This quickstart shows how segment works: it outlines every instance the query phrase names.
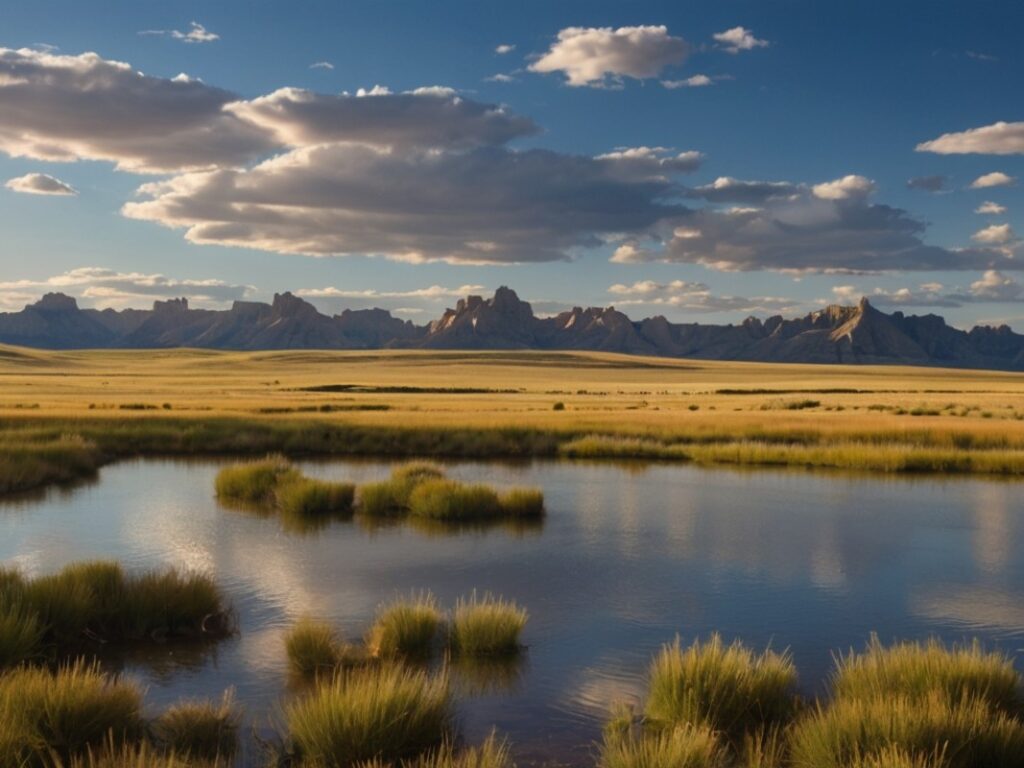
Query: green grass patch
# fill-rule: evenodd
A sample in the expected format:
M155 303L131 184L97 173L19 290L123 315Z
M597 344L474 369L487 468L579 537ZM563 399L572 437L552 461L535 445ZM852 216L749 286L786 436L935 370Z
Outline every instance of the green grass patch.
M649 721L667 727L683 723L702 723L738 742L745 735L767 726L786 722L795 712L794 690L797 674L789 655L766 650L758 655L738 642L726 645L716 633L706 643L698 641L685 649L678 640L663 647L652 663L649 675L649 689L645 712Z
M598 768L726 768L728 756L713 730L705 725L682 724L656 732L640 732L630 729L620 732L606 731L598 762Z
M378 760L387 763L415 757L442 745L451 734L452 706L447 677L390 665L380 668L355 670L339 673L332 679L320 683L313 692L288 706L285 714L291 747L303 764L326 768L347 768L365 761Z
M285 638L285 645L290 671L298 677L314 677L328 673L332 673L341 668L355 666L363 660L358 649L344 643L336 631L329 624L304 617L291 628Z
M443 615L434 596L427 591L407 598L399 599L381 608L367 636L367 647L373 656L383 658L408 657L413 658L425 658L431 653L443 620Z
M453 654L468 656L509 655L520 651L520 635L528 620L528 612L514 603L488 594L480 597L474 592L469 599L460 599L455 606L449 631L449 642Z
M179 703L164 711L153 724L152 729L159 744L168 752L191 759L206 761L231 758L237 750L239 741L239 715L231 695L227 694L220 702L208 701L192 701Z
M274 503L276 489L285 481L298 479L299 475L287 460L279 456L271 456L261 460L246 462L221 469L215 480L215 487L218 498L225 502L258 505Z

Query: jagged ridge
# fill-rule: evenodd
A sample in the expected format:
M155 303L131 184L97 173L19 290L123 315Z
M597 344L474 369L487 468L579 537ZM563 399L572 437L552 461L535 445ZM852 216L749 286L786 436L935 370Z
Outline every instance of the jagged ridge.
M501 287L490 300L470 295L426 327L400 320L383 309L350 310L331 316L320 313L313 305L289 293L275 294L272 304L236 301L229 310L190 309L186 298L155 302L152 310L109 310L81 309L72 297L51 293L17 313L0 313L0 343L50 349L191 347L240 350L409 348L585 350L722 360L807 363L908 364L1024 371L1024 337L1007 327L978 326L967 332L951 327L939 315L906 316L901 312L887 314L875 309L865 297L856 307L833 305L796 319L750 317L739 325L676 324L661 316L635 321L613 308L578 308L542 319L509 288Z

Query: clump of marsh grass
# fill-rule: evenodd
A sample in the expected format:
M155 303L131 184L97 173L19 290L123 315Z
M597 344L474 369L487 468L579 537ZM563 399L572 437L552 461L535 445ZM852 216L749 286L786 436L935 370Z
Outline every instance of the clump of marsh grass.
M238 744L239 716L230 691L220 702L208 701L192 701L179 703L164 711L153 724L153 731L159 743L171 753L193 759L207 761L231 758L237 750Z
M47 768L227 768L231 761L219 759L208 761L204 760L198 761L158 750L146 741L131 745L111 745L99 751L90 750L85 756L77 756L68 761L52 758L47 764ZM4 763L0 762L0 767L9 768Z
M400 657L425 657L430 653L443 620L443 615L433 594L425 592L399 599L381 608L367 636L367 647L373 656L385 658Z
M328 624L304 617L288 633L285 640L286 651L291 672L299 677L312 677L335 671L342 667L356 665L359 660L356 650L344 643L333 628Z
M141 737L144 725L141 715L142 692L131 682L107 678L96 665L79 661L59 668L54 672L42 668L24 667L13 670L0 677L0 743L12 758L35 766L51 756L64 760L84 755L91 749L99 749L108 741L119 744L136 740Z
M361 669L338 673L332 680L323 682L312 692L289 706L285 714L291 747L303 763L325 768L343 768L367 761L393 762L414 757L443 744L451 732L452 710L448 680L445 676L432 676L423 671L412 671L398 664L381 668Z
M789 655L768 650L758 655L737 641L727 646L716 633L705 643L698 641L684 649L678 637L673 644L664 646L652 663L649 675L649 691L645 709L646 718L653 723L665 727L681 723L703 723L735 740L762 727L787 721L795 711L794 687L796 682L796 670Z
M947 647L935 638L923 643L899 643L885 648L876 636L872 636L866 651L860 654L850 652L847 656L837 659L837 668L832 681L832 694L837 699L859 699L901 695L913 698L925 696L934 691L941 691L952 701L957 702L966 697L982 699L995 709L1010 713L1020 713L1022 709L1021 679L1009 658L1003 654L986 652L977 641L969 645Z
M287 460L280 456L270 456L264 459L246 462L226 467L219 471L215 480L215 487L218 498L229 503L260 505L273 503L275 491L283 481L297 479L298 473Z
M849 768L945 768L944 750L939 750L931 755L916 755L904 749L895 746L886 748L874 754L859 757L853 762L849 764Z
M508 743L491 734L479 747L469 747L458 751L449 741L438 749L402 763L402 768L514 768Z
M1003 712L995 711L983 699L966 697L959 701L951 701L943 691L933 691L925 696L888 695L871 698L848 698L836 700L795 725L791 734L790 763L794 768L846 768L857 763L875 759L897 747L913 760L936 760L945 750L942 768L1019 768L1024 750L1024 724L1018 719Z
M478 484L463 484L449 479L433 479L419 483L411 493L408 500L408 511L415 516L440 520L459 521L501 516L501 509L498 495L492 488Z
M663 730L650 732L633 729L606 732L598 763L598 768L725 768L727 764L727 753L711 728L703 724L684 723Z
M68 653L86 642L125 642L167 637L223 636L231 631L230 613L215 583L208 576L179 572L175 570L129 575L115 562L97 561L70 565L58 573L27 580L15 571L0 571L0 667L12 666L48 651L59 655Z
M423 482L443 479L444 471L439 465L429 462L408 462L393 469L388 480L365 484L359 488L359 505L361 513L368 516L385 517L404 514L409 510L410 497L415 489Z
M449 643L454 654L469 656L513 654L520 650L519 637L528 620L528 612L514 603L489 594L479 597L475 591L469 599L461 599L456 603L449 631Z
M505 517L516 519L535 519L544 516L544 496L541 490L533 488L514 488L499 495L500 509Z
M327 516L338 517L348 517L352 514L355 491L355 485L348 483L329 482L303 477L293 477L278 485L273 493L279 510L282 514L300 518Z

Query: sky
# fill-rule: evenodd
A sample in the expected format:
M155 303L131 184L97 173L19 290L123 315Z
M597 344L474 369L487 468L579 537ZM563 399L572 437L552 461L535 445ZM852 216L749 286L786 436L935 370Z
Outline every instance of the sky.
M673 321L735 323L750 315L795 315L866 296L882 310L941 314L956 326L1008 323L1024 331L1024 110L1021 106L1023 4L1010 2L739 1L376 2L82 2L36 0L5 5L0 42L0 310L15 310L52 290L74 295L82 306L147 307L155 300L186 295L193 306L221 307L290 290L327 311L380 306L420 323L434 318L461 296L510 285L542 315L578 306L616 306L635 318L663 314Z

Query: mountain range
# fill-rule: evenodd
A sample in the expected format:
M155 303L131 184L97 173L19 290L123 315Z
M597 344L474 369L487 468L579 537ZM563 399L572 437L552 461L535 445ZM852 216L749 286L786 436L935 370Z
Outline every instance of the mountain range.
M185 347L240 350L409 348L414 349L496 349L586 350L699 359L805 363L906 364L1024 371L1024 337L1005 326L978 326L966 331L949 326L941 316L881 312L864 297L857 306L833 305L792 320L777 316L763 320L751 317L739 324L671 323L663 315L636 321L614 308L574 308L551 317L539 317L510 288L500 287L491 299L469 295L427 326L401 320L382 309L346 310L336 315L324 315L308 302L290 293L275 294L272 304L237 301L227 310L191 309L186 299L156 301L151 310L82 309L73 297L51 292L18 312L0 313L0 343L50 349L121 348L143 349Z

